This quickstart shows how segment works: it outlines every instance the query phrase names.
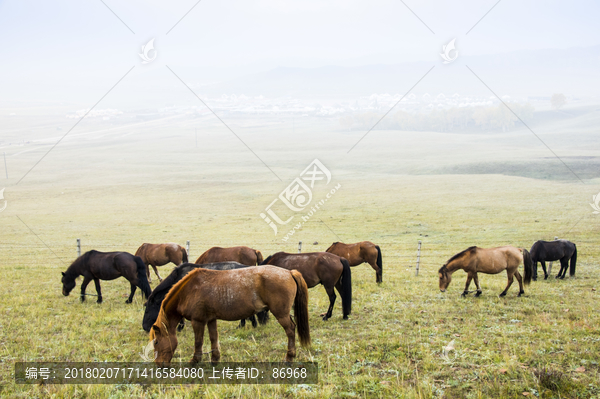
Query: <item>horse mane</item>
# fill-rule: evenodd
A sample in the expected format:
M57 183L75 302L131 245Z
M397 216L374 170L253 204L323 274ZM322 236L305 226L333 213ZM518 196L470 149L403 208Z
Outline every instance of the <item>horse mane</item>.
M166 295L162 302L158 317L154 325L158 325L158 327L162 330L163 327L168 330L169 326L168 320L166 314L165 308L173 297L178 294L181 288L187 284L188 280L194 275L200 272L203 268L198 268L191 271L179 281L173 285ZM155 336L152 328L149 336L153 340Z
M447 265L451 262L463 256L468 252L475 250L478 247L474 246L472 246L456 254L449 259L443 267L444 267Z
M81 275L73 270L85 264L89 261L89 257L93 254L91 253L96 253L99 251L91 250L76 258L63 274L68 277L72 277L74 279Z

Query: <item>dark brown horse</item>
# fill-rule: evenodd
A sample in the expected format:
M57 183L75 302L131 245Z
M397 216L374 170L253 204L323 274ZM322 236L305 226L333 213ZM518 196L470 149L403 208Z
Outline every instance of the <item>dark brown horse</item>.
M76 259L62 275L63 295L68 296L70 292L74 289L76 284L75 279L80 275L84 277L81 287L81 301L85 301L86 289L87 285L93 280L95 284L96 291L98 296L97 303L102 303L102 298L100 280L113 280L119 277L124 277L130 282L131 288L131 294L125 303L131 303L137 286L141 289L146 299L152 293L146 275L146 267L142 260L138 257L126 252L111 252L105 253L91 250Z
M149 332L152 326L156 322L162 302L169 291L177 282L181 280L190 272L198 268L203 268L213 270L231 270L250 267L236 262L221 262L217 263L198 265L190 263L185 263L175 268L152 292L145 304L145 309L142 326L144 330ZM268 320L268 311L257 313L259 323L265 325ZM253 326L258 326L254 315L249 318ZM183 329L183 319L178 328L178 332ZM246 321L241 319L240 326L243 327Z
M205 252L196 260L195 264L202 264L232 261L240 263L245 265L252 266L258 265L262 263L263 257L260 251L244 246L238 246L227 248L215 247L211 248Z
M147 266L147 276L150 283L151 279L149 266L152 266L156 275L161 282L162 280L157 270L157 266L162 266L170 262L178 266L189 261L185 248L175 243L155 244L143 243L138 249L135 255L140 257Z
M154 346L156 357L155 362L159 364L169 364L177 347L176 326L182 318L191 320L195 337L195 348L191 363L202 361L202 349L205 326L207 325L211 342L211 362L220 361L220 349L218 339L217 320L240 320L267 309L271 311L285 331L288 339L288 347L285 360L290 362L296 357L295 330L297 325L300 342L302 346L310 345L310 336L308 310L308 290L302 275L296 271L288 271L274 266L259 266L226 271L207 270L200 268L193 271L172 287L162 303L158 318L150 332L150 339ZM293 305L296 323L289 314Z
M346 244L339 242L333 243L326 251L347 259L351 267L359 265L363 263L368 263L376 272L376 283L382 283L382 257L380 247L369 241L364 241L353 244Z
M446 264L439 269L439 288L444 293L451 281L452 273L462 268L467 274L467 279L463 296L470 294L468 290L471 280L474 280L477 287L476 296L480 296L482 292L478 279L477 273L496 274L506 270L508 279L507 285L505 289L499 296L504 297L513 282L513 276L516 276L520 288L518 296L524 295L523 282L528 286L532 278L533 270L533 265L530 254L526 249L507 246L492 248L480 248L472 246L450 258ZM525 275L523 280L518 270L518 266L523 262Z
M323 320L329 319L332 315L334 304L336 300L335 287L341 296L343 312L343 319L347 319L351 312L352 298L351 269L347 260L331 253L323 252L291 254L283 252L279 252L271 256L267 257L263 263L278 266L290 270L297 270L301 273L309 288L311 288L319 284L323 285L329 297L330 303L327 313L323 315Z
M574 276L576 271L577 249L575 244L567 240L543 241L539 241L535 242L530 251L533 264L533 281L537 280L538 272L537 263L540 261L545 275L544 279L548 278L546 267L545 261L553 261L560 260L561 268L556 278L564 279L568 268L570 272L570 276ZM570 261L570 268L569 265L569 259Z

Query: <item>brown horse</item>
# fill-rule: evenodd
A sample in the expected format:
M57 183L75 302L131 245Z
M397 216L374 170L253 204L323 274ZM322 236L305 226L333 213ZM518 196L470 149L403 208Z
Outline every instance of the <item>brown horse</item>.
M250 266L260 265L263 261L263 257L260 251L244 246L237 246L235 247L226 248L218 247L213 247L205 252L196 260L195 264L200 264L215 263L229 261L233 261Z
M343 319L347 319L351 312L352 298L351 269L347 260L336 255L325 252L291 254L283 252L279 252L269 257L261 264L266 264L275 265L290 270L297 270L301 273L309 288L311 288L321 283L324 287L329 297L330 303L327 313L323 315L323 320L329 319L332 315L334 304L336 300L335 287L341 296L343 312Z
M380 247L369 241L364 241L353 244L346 244L339 242L333 243L326 251L347 259L351 267L352 266L356 266L367 262L376 272L376 283L382 283L382 257Z
M157 244L153 244L143 243L138 249L135 255L141 257L144 263L146 264L148 280L151 282L150 271L149 266L152 266L156 275L161 282L162 280L157 270L157 266L162 266L170 262L175 264L177 266L188 262L188 257L185 248L175 243Z
M240 320L267 309L271 311L285 331L288 338L288 348L285 361L292 361L296 355L295 340L295 329L297 324L300 342L302 346L310 345L310 337L308 313L308 289L300 272L283 270L272 266L260 266L224 271L209 270L200 268L193 271L173 286L162 303L158 318L150 332L150 339L154 346L156 357L155 362L159 364L169 364L177 346L176 327L182 318L191 320L195 337L195 349L191 362L199 362L202 358L202 349L205 326L208 326L211 343L211 362L218 362L220 358L220 349L218 339L217 320ZM290 315L291 307L294 306L295 324Z
M516 276L520 289L518 296L524 295L523 284L523 280L518 270L519 265L523 262L525 271L524 282L526 286L530 284L533 272L533 263L530 254L526 249L507 246L492 248L480 248L472 246L450 258L439 270L439 288L444 293L451 281L452 273L459 269L463 269L467 274L467 279L465 289L461 296L465 296L469 294L468 290L471 280L474 280L477 287L476 296L480 296L482 292L478 279L477 273L496 274L506 270L508 279L507 285L503 292L498 296L504 297L513 282L513 276Z
M125 303L131 303L137 287L141 287L140 288L147 299L151 293L151 289L146 276L146 267L140 257L138 257L126 252L109 252L107 253L91 250L77 258L62 275L63 295L67 297L76 285L75 279L81 275L85 278L81 285L81 293L80 300L85 302L85 295L93 295L85 293L87 286L93 279L97 294L97 303L102 303L102 297L100 284L100 280L113 280L119 277L124 277L130 282L131 292L129 297Z

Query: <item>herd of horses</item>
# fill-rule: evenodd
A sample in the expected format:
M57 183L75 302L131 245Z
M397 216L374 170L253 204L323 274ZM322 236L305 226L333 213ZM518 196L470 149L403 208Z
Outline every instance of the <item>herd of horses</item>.
M267 323L270 312L282 327L288 339L286 361L292 361L296 355L296 329L302 346L310 345L310 329L308 321L308 289L321 284L325 288L330 302L327 311L321 315L325 321L332 317L337 290L341 298L343 319L347 319L352 309L352 280L350 267L367 263L375 270L377 283L383 283L381 248L368 240L354 244L334 243L324 252L302 253L294 254L279 252L264 259L260 251L244 246L226 248L214 247L206 251L193 263L189 263L185 249L177 244L142 244L135 255L125 252L100 252L92 250L77 258L62 275L63 295L68 296L75 286L77 276L83 276L80 300L85 301L87 285L94 280L99 304L102 300L100 280L112 280L123 276L130 282L131 291L126 303L131 303L136 289L140 288L146 300L142 327L148 333L155 352L155 361L160 364L169 364L177 345L177 332L184 328L184 319L190 320L194 330L195 346L192 362L201 361L205 326L208 328L211 345L211 361L218 362L220 357L217 326L217 320L239 321L242 328L248 319L254 326ZM560 261L561 268L556 278L564 278L569 267L571 277L575 274L577 255L576 245L566 240L537 241L530 250L508 246L493 248L481 248L473 246L451 257L439 270L439 290L445 292L455 271L463 269L468 275L463 295L468 295L471 281L477 286L476 296L480 296L482 292L477 273L494 274L507 271L508 284L500 296L505 296L515 277L519 284L519 297L524 293L523 285L537 279L537 262L541 263L544 273L544 279L548 278L545 261ZM173 262L176 266L166 279L161 278L156 267ZM153 291L149 285L151 265L160 282ZM524 276L517 270L522 263ZM289 313L293 307L294 317Z

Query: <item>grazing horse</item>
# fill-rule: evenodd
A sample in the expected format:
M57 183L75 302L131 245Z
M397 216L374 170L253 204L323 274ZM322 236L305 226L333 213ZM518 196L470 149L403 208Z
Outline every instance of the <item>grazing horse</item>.
M177 266L188 262L188 257L185 248L175 243L157 244L153 244L143 243L138 249L135 255L141 257L147 267L147 276L150 283L151 279L149 266L152 266L156 275L161 282L162 280L157 270L157 266L162 266L170 262L175 264Z
M347 259L351 267L359 265L363 263L368 263L376 272L376 283L382 283L382 257L380 247L369 241L364 241L353 244L346 244L339 242L334 243L325 251Z
M250 267L236 262L221 262L203 265L198 265L190 263L185 263L175 268L152 292L145 304L146 309L144 314L142 327L145 331L149 332L152 326L156 322L160 309L161 305L165 297L172 286L182 279L190 272L198 268L214 270L230 270ZM258 312L258 317L260 324L266 324L268 320L268 312ZM257 324L256 319L253 315L249 318L255 328ZM178 327L178 331L183 330L183 319Z
M274 266L259 266L226 271L207 270L199 268L191 272L172 287L162 303L159 315L150 332L150 338L155 350L157 364L169 364L177 347L176 326L182 318L191 320L195 337L195 348L191 363L201 362L204 331L207 325L211 342L211 362L218 362L220 358L220 348L218 340L217 320L240 320L267 309L271 311L285 331L288 339L288 347L285 360L290 362L296 357L295 330L297 325L300 342L302 346L310 345L310 336L308 310L308 290L302 275L296 271L288 271ZM289 314L293 305L295 322Z
M351 269L347 260L336 255L325 252L291 254L283 252L279 252L266 258L262 264L267 265L275 265L290 270L296 270L301 273L309 288L313 287L320 283L323 285L329 297L330 305L326 314L322 315L324 320L329 319L332 315L334 304L336 300L335 287L341 296L343 312L343 319L347 319L351 312L352 298Z
M230 261L238 262L239 263L250 266L260 265L263 261L263 257L260 251L244 246L226 248L216 247L211 248L205 252L196 260L195 264L203 264Z
M67 297L76 285L75 279L81 275L85 278L81 285L81 302L85 301L85 291L88 284L93 280L95 284L96 291L98 296L97 303L102 303L102 297L100 284L100 280L113 280L121 276L126 278L130 282L131 288L131 294L125 303L131 303L137 287L139 287L147 299L151 293L151 289L146 276L146 267L141 258L126 252L109 252L107 253L91 250L76 259L62 275L63 295Z
M518 271L519 264L523 263L525 272L524 283L529 286L532 276L532 261L529 252L525 249L517 248L510 246L506 246L494 248L480 248L472 246L450 258L439 270L439 288L444 293L451 281L452 273L459 269L463 269L467 274L467 279L464 291L461 296L469 295L468 287L473 279L477 287L476 296L480 296L482 292L478 279L477 273L496 274L505 270L507 271L508 283L505 289L499 296L504 297L513 282L513 276L516 276L520 289L518 296L524 295L523 284L523 280Z
M570 276L574 276L576 267L577 255L577 249L575 244L567 240L543 241L536 241L531 248L531 256L534 267L533 280L537 280L537 263L540 261L545 275L544 279L548 278L545 262L560 260L561 268L556 278L564 279L565 278L570 258Z

